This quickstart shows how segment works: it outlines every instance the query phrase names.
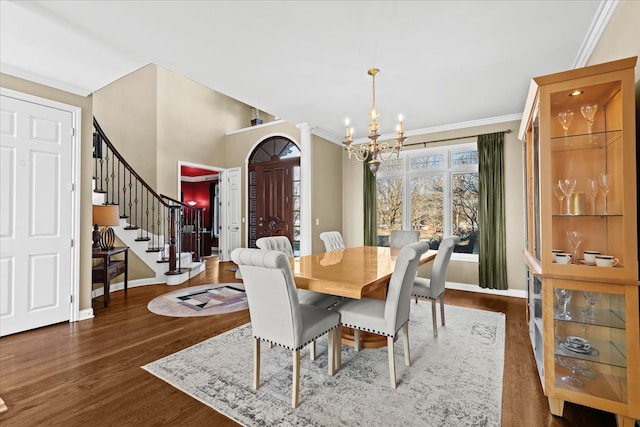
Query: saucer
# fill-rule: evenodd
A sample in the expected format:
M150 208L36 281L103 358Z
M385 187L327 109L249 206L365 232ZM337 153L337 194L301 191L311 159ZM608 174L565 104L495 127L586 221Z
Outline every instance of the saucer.
M585 265L591 266L595 266L597 264L594 262L590 262L583 259L580 259L579 262Z
M564 342L560 342L559 345L562 349L575 353L584 354L586 355L597 356L599 355L599 351L596 349L592 347L590 347L586 349L580 348L576 348L569 345L568 343Z

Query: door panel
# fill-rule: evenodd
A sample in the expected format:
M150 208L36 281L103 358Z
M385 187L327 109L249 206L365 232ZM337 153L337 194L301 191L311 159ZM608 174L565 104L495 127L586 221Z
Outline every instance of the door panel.
M256 173L256 198L255 205L257 221L256 238L271 236L287 236L293 243L292 212L291 194L292 188L292 169L295 162L289 161L281 161L279 162L261 163L253 167Z
M0 212L0 297L0 335L6 335L63 321L70 320L73 264L71 245L73 193L73 116L71 112L8 96L2 95L0 135L0 181L2 190Z

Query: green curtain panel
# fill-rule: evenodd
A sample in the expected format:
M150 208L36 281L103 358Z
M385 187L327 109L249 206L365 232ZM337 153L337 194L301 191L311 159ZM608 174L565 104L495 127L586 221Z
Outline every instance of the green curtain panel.
M363 182L364 228L364 246L377 246L377 188L376 177L371 172L369 168L368 161L369 157L367 157L367 161L363 162Z
M504 131L499 133L487 134L478 136L479 177L479 285L483 288L497 289L504 290L508 289L506 262L506 239L504 188Z

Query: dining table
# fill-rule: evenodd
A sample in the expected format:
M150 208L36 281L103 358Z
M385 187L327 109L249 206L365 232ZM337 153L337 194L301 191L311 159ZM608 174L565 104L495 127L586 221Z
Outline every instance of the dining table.
M298 288L347 298L360 299L364 297L382 299L386 299L386 292L389 280L394 270L396 260L401 248L394 248L374 246L359 246L333 251L302 256L290 259L294 280ZM386 337L360 332L360 348L372 348L386 346L387 342ZM343 327L342 334L342 344L353 346L353 329ZM437 250L429 250L421 256L419 263L421 265L434 260L437 254Z

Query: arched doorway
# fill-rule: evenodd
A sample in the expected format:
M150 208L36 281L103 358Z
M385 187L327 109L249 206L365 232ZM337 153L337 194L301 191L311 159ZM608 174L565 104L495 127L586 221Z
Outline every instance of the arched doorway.
M248 201L249 221L248 225L249 247L255 247L256 240L261 237L282 235L288 237L292 244L295 254L299 254L300 244L300 151L294 142L284 136L274 136L266 139L255 148L249 157L248 172Z

